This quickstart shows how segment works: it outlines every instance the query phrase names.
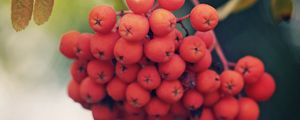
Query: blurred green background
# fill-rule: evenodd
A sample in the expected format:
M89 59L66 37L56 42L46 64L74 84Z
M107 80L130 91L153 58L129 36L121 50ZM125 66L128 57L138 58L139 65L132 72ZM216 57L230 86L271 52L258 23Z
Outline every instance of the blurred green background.
M11 26L10 15L10 0L0 0L0 99L0 120L51 120L55 119L62 120L92 120L91 113L82 109L79 105L74 103L67 97L66 90L67 83L71 79L69 75L69 66L72 60L68 60L59 53L58 48L60 35L65 32L72 30L76 30L82 32L91 32L87 20L88 11L94 6L102 3L111 4L118 0L56 0L52 15L47 23L41 26L37 26L32 21L25 31L15 32ZM294 0L292 17L289 22L284 22L276 23L272 18L270 8L270 0L259 0L256 4L248 9L232 15L220 22L215 31L227 57L231 61L235 61L246 55L253 55L260 58L265 62L266 70L272 74L276 80L277 86L277 90L273 98L267 102L261 103L261 113L260 120L299 120L300 110L300 96L299 91L300 80L299 76L300 70L300 0ZM185 7L175 12L177 17L183 16L189 12L193 6L190 2L186 2ZM223 5L228 0L202 0L203 2L208 3L216 7ZM218 63L218 57L214 55L214 61ZM183 22L188 26L188 21ZM193 30L189 26L190 32Z

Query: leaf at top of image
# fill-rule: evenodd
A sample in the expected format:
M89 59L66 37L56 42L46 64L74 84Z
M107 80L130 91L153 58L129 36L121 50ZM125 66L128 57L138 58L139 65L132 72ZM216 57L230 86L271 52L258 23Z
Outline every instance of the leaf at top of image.
M11 5L11 19L13 27L16 31L20 31L24 29L28 26L30 20L31 20L33 8L33 4L34 0L12 0Z
M34 15L34 20L37 25L40 25L44 23L48 20L51 15L54 3L54 0L35 0L34 6L33 17Z
M257 1L258 0L241 0L238 2L238 6L237 4L233 11L235 12L239 12L244 10L254 5Z
M289 21L291 17L293 9L293 4L292 0L271 0L271 9L273 17L276 22L287 21Z

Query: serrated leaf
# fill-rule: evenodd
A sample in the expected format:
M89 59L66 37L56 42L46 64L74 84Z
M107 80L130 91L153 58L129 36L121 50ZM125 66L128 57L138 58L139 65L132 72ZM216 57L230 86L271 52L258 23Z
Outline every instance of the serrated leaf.
M272 0L271 3L271 7L272 13L274 20L278 22L282 21L286 21L290 20L290 18L292 14L293 8L293 4L292 0Z
M11 5L11 19L13 28L17 31L23 30L24 29L28 26L29 22L30 21L32 16L33 6L34 0L12 0Z
M244 10L254 5L257 1L258 0L240 0L238 4L234 9L233 12L239 12Z
M48 20L51 15L54 3L54 0L35 0L34 9L33 14L35 23L38 25L40 25L44 23Z

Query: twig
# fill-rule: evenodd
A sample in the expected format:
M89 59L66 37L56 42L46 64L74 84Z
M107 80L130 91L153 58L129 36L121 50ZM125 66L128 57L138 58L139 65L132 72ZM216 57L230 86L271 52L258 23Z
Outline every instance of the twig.
M216 51L216 52L220 59L222 63L224 70L229 70L229 65L227 59L224 54L222 49L217 39L216 38L214 47Z
M197 0L190 0L192 1L194 5L197 5L201 3Z
M224 5L217 9L220 21L221 20L223 20L229 16L233 11L241 0L231 0L229 1L225 4Z
M117 16L121 16L121 17L125 15L126 14L131 13L133 12L128 10L126 11L122 10L117 12L116 13Z
M189 36L190 34L188 30L185 26L181 20L180 22L176 22L179 24L180 24L180 25L184 30L186 33L185 37L186 36Z
M176 22L177 20L177 24L178 23L183 21L184 20L189 18L190 16L190 14L189 14L187 15L186 15L180 18L177 18Z

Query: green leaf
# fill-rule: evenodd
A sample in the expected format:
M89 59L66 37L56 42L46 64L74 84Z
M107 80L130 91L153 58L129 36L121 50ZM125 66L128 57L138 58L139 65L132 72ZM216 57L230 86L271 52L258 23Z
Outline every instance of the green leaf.
M11 5L11 19L13 28L17 31L20 31L24 29L28 26L29 22L30 21L32 16L33 6L34 0L12 0Z
M124 0L113 0L114 2L114 8L119 11L122 10L127 10L128 9L126 3L126 1Z
M271 3L271 8L273 17L276 22L287 21L289 21L291 17L293 9L293 4L292 0L272 0Z
M34 15L34 20L37 25L40 25L44 23L48 20L51 15L54 3L54 0L35 0L33 15Z
M251 7L252 6L258 1L256 0L240 0L238 4L238 6L237 4L233 11L233 12L237 13L235 12L239 12Z

